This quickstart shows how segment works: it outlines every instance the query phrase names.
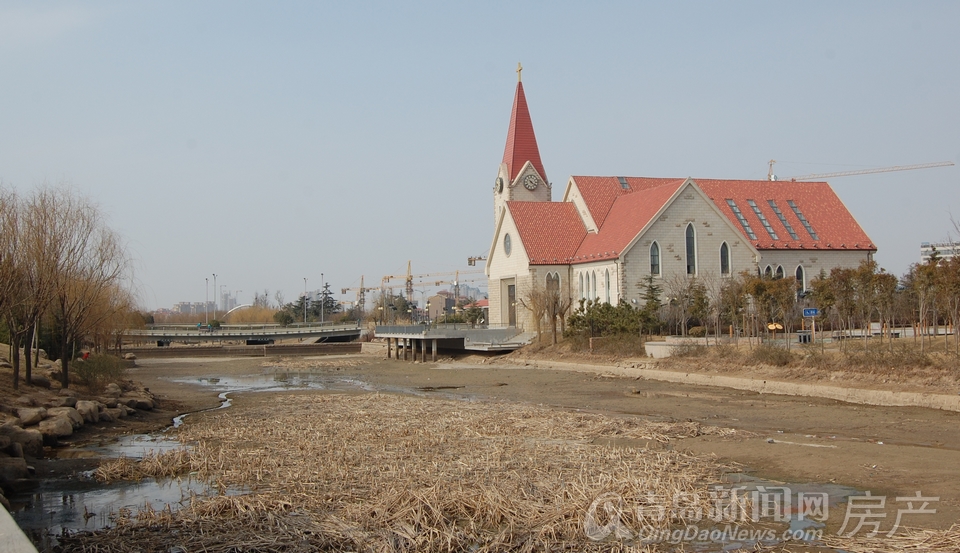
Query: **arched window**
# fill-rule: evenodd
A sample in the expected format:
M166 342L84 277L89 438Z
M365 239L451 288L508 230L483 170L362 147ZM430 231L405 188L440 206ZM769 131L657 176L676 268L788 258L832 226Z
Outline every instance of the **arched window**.
M611 303L610 286L610 275L609 270L605 270L605 300L607 304Z
M546 288L547 292L551 293L555 293L559 294L560 288L560 278L558 273L548 273L546 277Z
M583 273L579 273L579 296L581 299L585 298L584 287L584 277Z
M778 266L776 270L775 278L778 279L782 279L784 276L784 271L782 266Z
M686 268L688 275L695 275L697 270L696 263L696 243L695 230L693 225L691 222L686 228L685 238Z
M726 242L722 242L720 249L720 271L722 275L730 275L730 263L729 248Z
M764 276L771 278L773 277L773 270L772 268L769 264L764 271Z
M650 273L653 275L661 275L660 266L660 248L657 242L653 242L650 248Z
M591 293L590 300L598 300L597 290L596 273L594 270L591 274Z
M802 265L798 265L795 274L798 284L799 289L801 292L805 291L805 276L804 271Z

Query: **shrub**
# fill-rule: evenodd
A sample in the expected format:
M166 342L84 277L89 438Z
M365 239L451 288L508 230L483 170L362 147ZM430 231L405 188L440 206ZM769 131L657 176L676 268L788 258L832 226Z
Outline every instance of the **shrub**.
M91 390L97 390L109 383L122 379L125 373L125 367L122 360L112 355L92 354L85 360L79 359L73 362L70 367L71 375L78 382Z
M688 335L692 337L705 337L707 332L706 327L702 326L694 326L689 329Z
M750 360L757 364L764 364L781 367L789 364L793 361L794 357L792 353L781 347L766 344L762 344L753 350L750 356Z
M701 344L687 343L683 343L674 346L671 351L671 356L676 357L704 357L708 352L708 347Z

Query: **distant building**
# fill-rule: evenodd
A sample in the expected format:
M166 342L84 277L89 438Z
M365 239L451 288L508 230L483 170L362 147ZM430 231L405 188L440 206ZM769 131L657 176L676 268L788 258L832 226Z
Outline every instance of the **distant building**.
M451 294L444 291L442 291L436 295L427 298L427 312L428 316L431 320L435 320L445 313L449 313L455 306L455 301Z
M960 242L943 242L939 243L921 242L920 253L921 264L927 264L935 251L941 260L950 261L954 256L960 255Z
M212 302L179 302L173 306L173 312L182 314L197 315L208 314L213 315L215 304Z

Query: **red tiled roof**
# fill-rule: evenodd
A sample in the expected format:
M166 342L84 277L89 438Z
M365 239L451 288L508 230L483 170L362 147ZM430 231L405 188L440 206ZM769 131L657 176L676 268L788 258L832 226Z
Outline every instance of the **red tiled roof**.
M489 307L489 300L487 299L482 299L471 302L468 306L468 307L472 307L485 308Z
M529 113L521 81L518 82L513 105L503 160L506 164L511 181L515 179L525 163L529 160L544 180L548 182L541 160L531 118Z
M599 227L599 232L587 234L577 250L573 263L583 263L605 259L617 258L629 244L650 221L685 181L673 179L667 184L652 188L640 188L633 192L622 189L618 179L613 177L616 186L625 192L614 201L605 218L604 224ZM667 183L668 179L660 179Z
M625 194L657 187L676 182L682 182L686 179L630 177L623 177L631 189L624 189L617 177L575 176L572 177L599 229L603 225L609 211L616 199Z
M713 201L739 231L747 236L726 200L733 200L750 225L757 239L748 241L759 250L783 249L859 250L876 251L875 246L827 182L806 182L750 180L693 179L697 184ZM777 236L776 241L772 238L747 200L753 200ZM820 240L815 240L807 230L789 204L790 200L794 202ZM773 200L797 236L794 240L770 204L769 200Z
M573 202L533 202L511 201L506 203L519 232L521 240L531 263L535 265L569 264L587 232Z
M572 202L507 202L532 265L562 263L577 264L618 257L629 244L687 179L625 178L630 190L622 187L618 177L573 177L600 230L588 234ZM758 250L838 250L877 251L875 246L827 182L790 182L786 181L693 179L728 219L737 231ZM757 238L750 240L726 199L734 201ZM773 239L747 200L753 200L778 238ZM770 204L772 199L798 238L793 238ZM790 204L792 200L818 237L813 238Z

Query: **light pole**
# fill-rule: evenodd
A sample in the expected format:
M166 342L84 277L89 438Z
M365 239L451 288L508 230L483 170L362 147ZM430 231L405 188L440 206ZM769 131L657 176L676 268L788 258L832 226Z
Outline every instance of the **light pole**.
M326 291L324 278L324 274L321 272L321 317L320 322L322 326L324 319L324 311L326 296Z
M227 303L224 297L223 290L225 287L225 285L220 285L220 290L219 297L225 309L225 313L227 311L226 307Z
M304 321L305 325L307 321L307 277L304 277L304 294L303 301Z
M209 278L205 278L205 301L204 306L205 320L205 324L209 324L208 315L209 293Z
M213 273L214 284L214 288L215 296L216 296L218 288L216 283L217 275ZM214 319L218 318L217 317L217 308L218 304L215 297L214 315Z

